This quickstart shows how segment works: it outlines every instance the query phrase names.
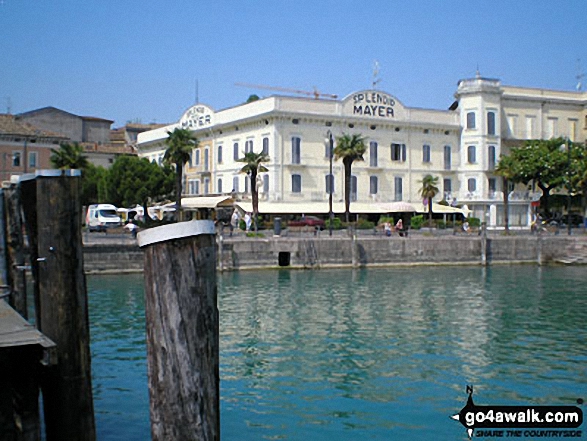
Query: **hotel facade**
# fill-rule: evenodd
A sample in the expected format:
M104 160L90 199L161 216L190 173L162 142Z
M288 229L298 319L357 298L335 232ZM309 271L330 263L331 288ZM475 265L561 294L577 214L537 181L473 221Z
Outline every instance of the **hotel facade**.
M351 213L384 213L385 202L404 201L422 207L420 192L422 178L429 174L438 177L440 191L434 202L444 200L453 205L466 205L472 216L485 220L490 227L501 227L504 222L503 193L508 190L510 203L509 219L512 226L527 227L532 219L532 202L539 200L540 194L523 185L504 190L501 178L494 174L500 155L529 139L545 139L562 136L577 142L585 142L587 135L587 93L504 86L499 80L478 77L459 81L453 105L447 110L412 108L405 105L395 96L378 90L367 90L353 93L341 100L323 100L285 96L273 96L216 112L206 105L198 104L188 109L177 123L138 135L138 155L161 163L165 150L168 133L177 127L190 129L199 142L185 170L184 196L232 195L245 206L250 199L250 183L247 175L240 173L243 163L237 161L246 151L265 152L269 157L268 172L259 174L260 213L327 213L330 183L332 187L335 213L343 212L344 176L342 161L334 161L330 178L329 144L325 141L330 131L335 139L344 134L361 134L367 147L363 162L354 162L352 170Z

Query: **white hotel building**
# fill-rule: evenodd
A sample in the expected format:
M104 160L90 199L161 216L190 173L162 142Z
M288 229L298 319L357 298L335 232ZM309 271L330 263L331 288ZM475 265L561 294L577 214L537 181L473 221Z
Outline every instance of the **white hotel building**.
M179 127L190 128L199 142L185 171L184 196L234 195L245 203L250 200L248 176L239 172L244 164L236 161L245 151L266 152L270 159L259 179L260 213L328 213L329 148L324 143L329 130L336 138L344 133L361 135L366 139L367 150L363 162L353 163L351 213L380 213L385 202L405 201L421 207L420 182L427 173L439 177L440 192L435 201L446 200L466 204L474 216L486 220L490 227L503 225L503 181L493 173L500 154L507 154L510 148L528 139L545 139L562 136L581 143L587 139L587 93L504 86L497 80L478 77L459 81L454 103L448 111L407 107L394 96L375 90L355 92L340 100L322 100L284 96L273 96L216 112L200 103L187 110L178 123L139 134L138 141L139 155L161 162L166 146L167 132ZM523 185L510 190L510 225L523 227L529 225L532 211L531 202L541 196ZM343 213L344 172L341 160L333 162L335 213Z

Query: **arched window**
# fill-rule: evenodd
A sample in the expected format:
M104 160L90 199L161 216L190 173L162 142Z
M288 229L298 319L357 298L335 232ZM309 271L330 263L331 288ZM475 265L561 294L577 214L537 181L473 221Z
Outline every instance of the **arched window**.
M475 112L468 112L466 118L466 128L469 129L475 129L476 127Z
M333 175L329 174L325 176L325 182L326 194L329 194L334 193L334 179Z
M301 175L297 174L293 174L292 177L292 192L295 193L301 193Z
M468 146L467 149L467 159L468 163L472 164L476 163L476 147L474 146Z
M431 160L430 156L431 148L430 150L430 145L424 144L422 150L422 156L423 154L422 161L425 163L429 163Z
M496 130L495 121L495 112L491 111L487 113L487 131L488 135L495 135Z
M377 167L378 165L378 146L377 142L371 140L369 148L370 152L370 166L373 167Z
M233 146L233 158L236 162L239 158L239 147L238 142L235 142Z
M472 193L476 191L476 179L474 178L469 178L468 181L468 191Z
M370 176L370 194L373 195L378 193L378 177L376 176Z
M292 137L292 164L300 164L301 162L301 138L297 137Z
M264 137L262 143L263 144L262 153L265 155L269 155L269 139L268 137Z

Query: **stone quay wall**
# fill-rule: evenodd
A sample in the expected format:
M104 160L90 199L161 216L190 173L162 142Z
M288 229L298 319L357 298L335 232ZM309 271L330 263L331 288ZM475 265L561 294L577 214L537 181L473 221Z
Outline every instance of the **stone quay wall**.
M391 238L381 236L352 238L348 237L250 238L243 237L227 239L218 239L218 270L225 271L261 268L303 268L400 265L445 265L466 264L470 265L524 263L545 264L563 261L577 249L583 249L587 244L587 236L557 236L539 237L528 236L491 236L484 240L483 236L458 236ZM143 270L143 253L134 241L125 240L120 243L93 243L84 246L84 266L87 273L110 273L139 272Z

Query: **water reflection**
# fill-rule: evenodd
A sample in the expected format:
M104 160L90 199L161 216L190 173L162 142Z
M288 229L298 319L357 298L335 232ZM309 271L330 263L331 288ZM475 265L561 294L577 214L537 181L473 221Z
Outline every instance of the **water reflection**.
M557 269L550 269L549 278L541 282L535 267L498 268L441 268L280 272L262 274L246 273L221 278L221 315L222 377L224 394L223 415L233 415L245 421L229 423L228 431L241 439L246 426L249 440L262 436L304 439L299 430L310 426L313 440L335 432L340 439L349 428L367 428L372 438L389 439L389 430L413 439L426 439L435 422L446 428L445 418L450 408L460 404L465 383L474 383L483 391L485 399L499 397L502 402L535 402L568 398L580 383L585 384L583 365L586 344L577 335L575 325L569 326L569 318L584 331L587 306L568 282L563 289L556 289L559 278ZM582 273L566 269L560 277L584 280ZM356 439L358 433L349 433L348 439Z
M97 276L88 278L89 307L94 398L95 405L97 438L102 440L142 440L151 438L148 416L148 388L147 384L143 280L142 275L126 275L124 276Z
M462 427L447 416L463 407L465 384L475 384L479 404L574 404L577 397L585 396L586 375L587 299L584 288L587 275L583 268L543 268L531 266L460 267L297 271L262 271L219 274L218 282L221 341L221 420L223 440L286 439L290 440L427 439L465 439ZM143 440L149 438L143 291L143 276L89 277L91 333L98 439Z

